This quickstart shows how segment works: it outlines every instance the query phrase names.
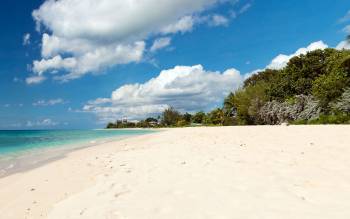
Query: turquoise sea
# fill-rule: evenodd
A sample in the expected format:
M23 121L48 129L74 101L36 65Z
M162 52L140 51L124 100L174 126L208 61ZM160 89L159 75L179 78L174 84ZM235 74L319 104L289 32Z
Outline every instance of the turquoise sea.
M0 131L0 177L14 171L17 171L25 169L61 157L67 152L81 148L95 145L106 142L149 133L154 132L150 130L18 130L14 131Z

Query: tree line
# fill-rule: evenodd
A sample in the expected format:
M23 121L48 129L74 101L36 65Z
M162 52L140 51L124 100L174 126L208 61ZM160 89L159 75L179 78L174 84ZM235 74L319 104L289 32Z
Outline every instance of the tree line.
M108 124L106 128L150 128L173 127L183 127L189 126L212 125L230 125L229 123L225 124L224 121L226 118L221 108L218 108L208 113L201 111L193 114L187 113L182 113L172 107L167 108L169 109L164 110L162 114L157 118L150 117L144 120L139 121L135 122L131 122L119 120L117 122Z
M317 50L294 57L290 60L285 68L278 70L266 69L251 76L245 80L242 87L236 91L229 94L225 99L222 107L215 109L210 112L198 112L193 114L185 113L183 114L171 107L165 110L159 118L149 118L130 125L136 127L178 127L196 125L272 125L284 123L299 124L350 124L350 50L324 49L326 50ZM111 123L107 126L114 126L118 123ZM119 123L120 127L127 124Z

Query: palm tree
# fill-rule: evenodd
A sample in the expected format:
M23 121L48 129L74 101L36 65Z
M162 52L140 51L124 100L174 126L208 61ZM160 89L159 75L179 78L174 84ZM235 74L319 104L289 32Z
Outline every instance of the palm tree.
M224 101L224 105L223 109L226 116L228 117L232 117L236 115L235 99L234 101L235 96L234 93L231 92L225 99Z

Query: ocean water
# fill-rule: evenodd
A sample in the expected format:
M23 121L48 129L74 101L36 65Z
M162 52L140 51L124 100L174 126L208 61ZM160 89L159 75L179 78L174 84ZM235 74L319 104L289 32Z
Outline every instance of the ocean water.
M0 131L0 177L29 168L37 166L48 161L58 159L68 152L74 150L81 148L100 144L106 142L150 133L155 131L147 130L20 130L18 131Z

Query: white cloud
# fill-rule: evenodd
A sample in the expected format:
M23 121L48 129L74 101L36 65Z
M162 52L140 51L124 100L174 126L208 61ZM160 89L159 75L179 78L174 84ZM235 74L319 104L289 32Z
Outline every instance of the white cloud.
M239 71L233 69L229 69L222 73L218 72L207 71L200 65L194 66L176 66L175 68L161 71L159 75L143 84L131 84L125 85L113 91L110 98L100 98L89 102L84 106L83 111L88 112L95 113L102 122L111 121L126 116L132 119L142 118L148 115L153 115L161 113L165 109L170 106L182 111L187 111L208 110L215 105L221 105L224 97L230 92L238 88L241 84L243 79Z
M27 78L25 79L27 80L25 80L28 85L38 84L44 81L45 80L47 79L43 76L37 76L33 75L35 76L31 76Z
M209 21L209 23L208 21L209 25L214 26L227 26L229 23L229 19L221 15L216 15L218 14L214 15L213 15Z
M183 33L192 31L194 25L196 21L195 21L196 19L192 16L184 16L177 21L166 26L161 29L161 33L165 34L169 34L171 33L173 34L179 32Z
M245 13L246 12L252 7L252 3L247 3L241 7L238 11L232 10L229 12L229 16L231 19L235 19L236 18L240 15ZM234 4L240 1L237 1L239 0L233 2Z
M346 22L350 20L350 10L349 10L346 15L339 20L339 22Z
M345 40L341 42L337 45L336 49L339 50L346 49L350 50L350 42L346 40Z
M58 99L45 100L41 100L37 101L32 104L34 106L51 106L59 104L63 104L66 103L62 98L58 98Z
M186 15L202 11L214 4L220 2L220 0L198 0L194 1L182 0L172 1L174 0L164 0L160 2L157 0L145 0L141 1L127 0L100 0L102 1L88 0L83 1L77 0L60 0L58 1L48 0L37 10L32 13L38 25L43 25L52 31L54 35L64 37L68 39L94 39L98 38L106 40L124 39L133 36L141 36L153 31L157 32L161 27L165 26Z
M37 73L39 74L37 75L42 75L43 72L50 70L58 69L60 68L68 70L72 69L76 66L77 62L75 58L69 58L61 59L63 58L59 55L56 56L50 59L44 59L40 61L34 61L33 66L33 71Z
M55 126L59 125L59 123L52 120L52 119L46 118L48 119L44 119L36 121L27 121L25 125L25 126L30 128L31 127L46 127Z
M277 70L286 67L290 59L296 56L298 56L302 54L307 54L307 52L310 52L315 50L322 49L322 50L328 48L328 45L326 44L322 41L319 41L312 43L308 46L306 48L302 48L298 49L295 53L288 55L281 54L274 58L271 62L266 68L271 69L275 69Z
M31 36L29 33L26 33L23 37L23 43L21 43L25 46L30 44L30 40Z
M222 15L218 14L212 14L214 15L198 16L187 16L183 17L174 23L167 26L160 31L164 34L172 34L177 33L179 32L183 34L187 32L191 32L193 29L195 25L202 24L207 24L210 26L226 26L228 25L230 20L226 17Z
M80 77L88 72L97 72L103 70L103 68L107 66L111 66L117 64L126 64L132 61L137 62L141 60L145 47L145 43L141 41L142 42L136 42L131 45L123 45L121 44L114 47L100 47L91 52L87 52L82 55L77 57L73 57L63 58L59 55L57 55L52 58L47 59L43 59L40 61L33 61L33 71L40 76L47 71L63 70L69 73L62 76L58 76L55 78L64 81L75 79Z
M141 61L145 52L145 43L147 39L167 34L184 33L190 31L196 23L195 18L205 11L217 4L228 2L230 0L198 0L194 1L182 0L164 0L160 2L156 0L103 0L99 1L91 0L46 0L37 10L33 11L33 16L37 24L38 29L45 31L42 37L42 60L33 61L33 72L40 76L47 71L62 70L65 75L55 76L59 80L71 80L82 76L88 73L96 73L115 65ZM223 22L218 16L217 22Z
M151 52L155 52L156 51L164 48L170 45L171 43L171 38L169 37L162 37L164 38L159 38L154 41L153 44L150 49Z
M322 50L328 48L328 45L326 44L322 41L318 41L312 43L305 48L301 48L299 49L294 53L289 55L281 54L275 57L265 68L261 69L257 69L248 73L245 74L244 77L246 79L253 75L263 71L267 69L279 70L282 69L288 65L289 60L296 56L298 56L302 54L306 54L309 52L320 49Z
M346 26L343 30L345 33L350 34L350 25Z
M244 13L250 9L252 5L251 3L249 3L245 4L239 11L239 14L243 14Z

